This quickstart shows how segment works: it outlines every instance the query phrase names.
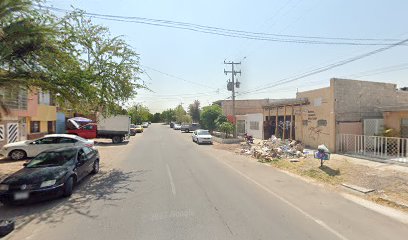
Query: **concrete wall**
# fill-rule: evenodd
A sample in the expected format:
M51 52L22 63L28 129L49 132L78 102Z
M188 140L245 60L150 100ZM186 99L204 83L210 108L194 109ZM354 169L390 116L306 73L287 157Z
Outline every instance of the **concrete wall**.
M335 126L333 106L333 90L331 85L330 87L297 93L297 98L308 98L310 104L299 107L297 111L295 109L295 129L296 139L302 141L307 146L315 148L321 144L325 144L331 151L335 151ZM325 125L321 123L325 121Z
M360 81L344 79L338 79L334 78L330 80L332 88L334 88L335 112L336 121L360 121L365 118L382 118L382 113L377 107L393 106L403 102L408 103L408 93L396 90L396 84L376 82Z
M268 104L268 99L254 99L252 100L236 100L235 103L236 109L235 107L236 113L236 115L242 115L256 113L263 113L263 108L261 107ZM225 100L221 102L221 105L222 111L225 116L232 115L232 100Z
M244 120L245 122L245 132L250 135L251 135L255 138L259 139L263 139L263 117L264 117L262 113L259 113L255 114L238 115L236 120ZM251 122L257 122L258 124L258 129L251 129Z

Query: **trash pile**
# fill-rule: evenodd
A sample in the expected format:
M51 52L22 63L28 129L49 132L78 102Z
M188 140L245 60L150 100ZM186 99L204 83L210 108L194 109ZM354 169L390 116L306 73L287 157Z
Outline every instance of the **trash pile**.
M274 136L267 140L263 140L256 144L242 143L239 153L249 155L257 159L262 159L266 161L271 161L274 159L279 159L284 158L288 159L293 158L305 158L307 154L304 153L304 147L301 142L294 140L288 140L290 139L283 140Z

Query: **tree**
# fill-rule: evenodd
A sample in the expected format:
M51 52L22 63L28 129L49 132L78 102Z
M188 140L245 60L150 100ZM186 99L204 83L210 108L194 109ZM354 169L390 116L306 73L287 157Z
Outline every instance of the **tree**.
M209 106L203 107L201 114L200 119L201 124L207 129L211 131L212 132L215 128L216 130L216 124L215 120L220 116L222 115L222 110L220 106L218 105L213 105Z
M154 123L158 123L162 121L163 121L162 118L162 117L161 113L156 113L153 115L152 122Z
M128 109L128 113L131 118L131 122L135 124L145 122L152 121L153 117L153 114L151 114L148 108L144 106L138 105L134 105L136 106L133 106Z
M228 122L224 122L218 126L218 130L221 132L225 133L225 138L228 138L228 135L232 133L234 130L234 125L231 123L227 121Z
M188 112L191 117L193 122L199 122L200 118L200 102L197 100L196 100L191 104L189 105L188 110L189 108Z
M190 118L187 119L186 116L187 113L186 112L182 106L183 105L179 105L175 108L174 112L175 110L175 118L176 122L183 123L186 119L188 120L192 119Z
M217 129L218 128L219 128L220 125L225 122L228 122L228 118L226 116L222 115L220 115L220 117L219 115L215 121Z
M175 119L175 113L174 109L169 109L164 111L163 111L161 115L163 121L167 122L165 123L170 123L171 121L175 121L176 117Z

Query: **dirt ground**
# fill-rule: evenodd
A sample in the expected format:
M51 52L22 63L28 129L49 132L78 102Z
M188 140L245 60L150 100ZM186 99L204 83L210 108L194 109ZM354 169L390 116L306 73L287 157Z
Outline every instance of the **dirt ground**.
M397 208L404 211L408 212L408 166L399 166L391 164L373 162L366 160L358 159L342 155L332 154L330 160L324 162L323 167L320 167L320 161L310 156L304 158L296 159L296 161L285 159L276 159L265 163L272 166L301 176L315 181L329 185L339 190L344 190L342 183L350 184L374 190L372 193L358 195L381 204ZM240 144L222 144L214 143L214 148L230 151L239 154ZM256 161L262 161L246 155Z

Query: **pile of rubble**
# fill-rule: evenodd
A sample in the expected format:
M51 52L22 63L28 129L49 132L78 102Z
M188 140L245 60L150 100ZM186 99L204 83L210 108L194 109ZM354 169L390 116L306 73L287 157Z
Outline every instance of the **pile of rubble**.
M287 140L283 140L274 136L273 136L267 140L263 140L256 144L242 143L239 152L242 154L250 155L257 159L262 159L266 161L270 161L274 159L278 159L285 158L289 159L294 158L303 158L307 156L304 152L304 146L298 141L286 139Z

